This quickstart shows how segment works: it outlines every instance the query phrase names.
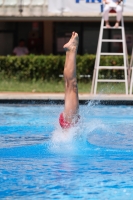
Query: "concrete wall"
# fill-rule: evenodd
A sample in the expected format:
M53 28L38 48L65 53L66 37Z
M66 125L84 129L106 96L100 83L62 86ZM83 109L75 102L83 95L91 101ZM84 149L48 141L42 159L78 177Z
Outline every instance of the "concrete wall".
M93 1L96 3L92 3L91 4L92 0L88 1L84 0L81 1L79 0L77 4L75 0L22 0L22 4L20 4L21 0L0 0L0 19L2 20L6 20L7 18L11 20L16 19L14 20L29 19L35 20L33 19L37 18L45 20L57 19L57 18L61 20L69 18L71 20L70 16L71 17L75 19L90 18L100 17L101 19L101 1L99 0L99 4L97 0ZM123 11L124 16L129 17L133 17L133 1L131 0L125 0L124 13Z

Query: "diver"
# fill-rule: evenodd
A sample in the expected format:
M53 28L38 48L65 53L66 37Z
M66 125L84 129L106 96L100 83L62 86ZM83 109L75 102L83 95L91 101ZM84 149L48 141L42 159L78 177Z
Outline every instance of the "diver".
M78 89L76 75L76 57L78 48L79 40L78 34L76 32L72 32L72 35L68 43L66 43L63 47L66 52L66 56L64 68L64 72L65 90L65 102L64 111L60 114L59 118L59 122L62 128L65 129L75 126L79 120L80 116L79 115L79 106Z

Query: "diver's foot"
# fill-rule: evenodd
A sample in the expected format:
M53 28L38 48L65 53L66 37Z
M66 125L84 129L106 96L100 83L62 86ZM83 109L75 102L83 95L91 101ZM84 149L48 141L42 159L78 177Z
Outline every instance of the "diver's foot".
M114 28L118 28L119 26L119 22L116 22L114 26Z
M63 47L65 51L70 51L77 50L78 46L79 40L78 34L76 32L72 32L72 35L68 43L66 43Z

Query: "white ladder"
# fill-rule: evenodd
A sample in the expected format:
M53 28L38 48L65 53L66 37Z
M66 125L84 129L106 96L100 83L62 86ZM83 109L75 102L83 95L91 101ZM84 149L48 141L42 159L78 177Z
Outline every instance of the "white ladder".
M121 26L117 28L120 29L121 29L122 37L122 39L103 39L103 33L104 29L108 29L104 26L104 20L102 16L101 23L99 38L98 44L96 57L94 69L93 76L91 91L91 94L96 94L97 90L97 86L98 82L124 82L125 84L125 88L126 96L128 93L128 83L127 70L129 66L128 63L127 49L126 42L125 32L124 25L123 16L121 20ZM124 60L124 66L100 66L100 61L101 55L112 55L117 56L122 55ZM124 79L98 79L99 71L100 70L104 70L106 69L111 70L116 69L120 70L124 70ZM104 42L120 42L122 43L123 51L122 53L108 53L106 52L102 53L101 50L103 41ZM110 29L114 29L113 27Z
M130 96L132 94L133 84L133 50L132 48L132 53L130 63L130 69L131 75L130 88Z

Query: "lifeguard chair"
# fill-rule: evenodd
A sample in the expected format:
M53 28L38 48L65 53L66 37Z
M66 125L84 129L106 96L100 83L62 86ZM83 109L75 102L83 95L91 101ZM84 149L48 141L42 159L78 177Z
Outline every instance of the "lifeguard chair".
M96 94L97 92L97 86L99 82L105 82L109 83L110 82L121 82L125 83L125 90L126 96L128 93L128 76L127 76L129 64L128 63L127 47L126 42L125 32L123 16L122 15L121 22L121 26L120 26L116 29L120 29L121 31L121 39L103 39L103 34L105 29L107 29L105 25L104 27L104 21L103 16L101 20L101 25L100 30L98 43L96 57L94 69L93 74L92 86L91 90L91 94ZM123 66L100 66L100 60L101 56L108 56L106 55L117 56L123 56L123 62L124 60ZM99 71L101 71L102 70L123 70L124 74L124 79L100 79L99 76ZM108 43L112 43L113 42L118 43L122 43L122 46L123 52L112 52L114 53L106 52L101 52L102 48L102 43L106 43L104 42ZM111 13L115 13L115 10L112 9L110 12ZM112 27L108 29L114 29L114 27ZM111 15L112 17L112 14Z

